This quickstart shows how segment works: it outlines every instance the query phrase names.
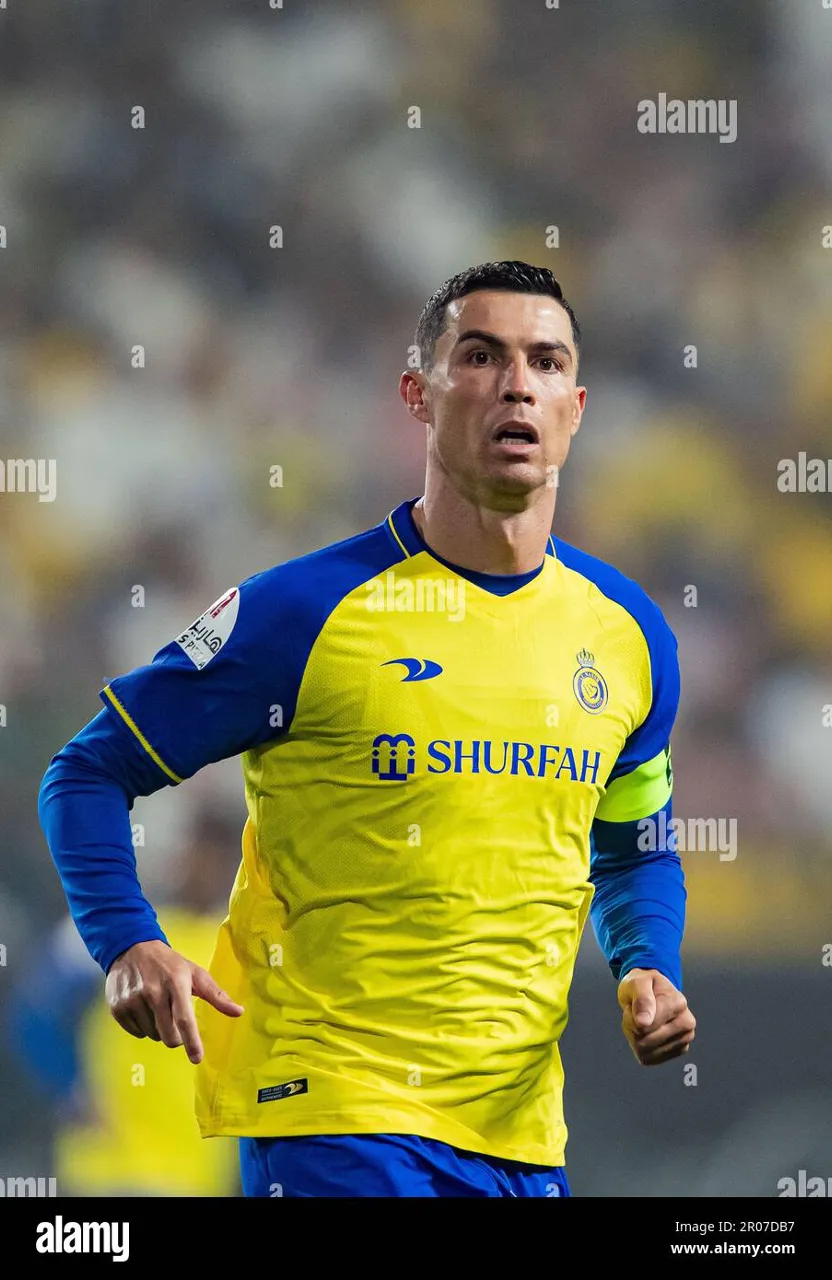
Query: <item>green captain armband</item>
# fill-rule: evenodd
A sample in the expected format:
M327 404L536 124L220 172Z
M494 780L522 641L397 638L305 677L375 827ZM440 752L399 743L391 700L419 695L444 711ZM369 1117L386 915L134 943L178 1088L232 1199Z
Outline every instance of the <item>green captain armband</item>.
M640 819L658 812L671 799L673 778L670 750L669 746L651 760L644 763L629 773L613 780L600 800L595 816L603 821L624 822Z

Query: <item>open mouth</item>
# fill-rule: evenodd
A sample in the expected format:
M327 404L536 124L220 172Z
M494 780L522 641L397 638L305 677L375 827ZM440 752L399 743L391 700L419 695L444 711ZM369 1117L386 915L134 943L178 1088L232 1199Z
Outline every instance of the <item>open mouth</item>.
M538 443L538 434L535 428L522 424L508 424L498 429L494 437L495 441L501 443L515 442L533 444Z

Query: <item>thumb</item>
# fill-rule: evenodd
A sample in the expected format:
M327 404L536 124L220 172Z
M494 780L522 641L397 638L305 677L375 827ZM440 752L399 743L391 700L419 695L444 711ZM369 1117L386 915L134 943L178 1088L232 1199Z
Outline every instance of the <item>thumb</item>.
M649 1027L653 1022L656 1015L656 1001L653 991L653 982L651 976L640 976L632 979L631 995L630 1000L633 1019L636 1027Z
M234 1002L226 992L222 990L208 971L194 964L192 971L192 988L193 994L203 999L219 1011L229 1016L240 1016L244 1011L244 1007Z

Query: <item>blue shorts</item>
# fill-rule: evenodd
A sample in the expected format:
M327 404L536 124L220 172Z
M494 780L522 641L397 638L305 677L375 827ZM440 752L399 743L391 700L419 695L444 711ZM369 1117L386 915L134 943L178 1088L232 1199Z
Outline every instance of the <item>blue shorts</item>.
M240 1138L239 1143L243 1192L248 1197L567 1197L571 1195L564 1168L540 1166L468 1152L434 1140L411 1135L376 1134L370 1135L325 1135L273 1138Z

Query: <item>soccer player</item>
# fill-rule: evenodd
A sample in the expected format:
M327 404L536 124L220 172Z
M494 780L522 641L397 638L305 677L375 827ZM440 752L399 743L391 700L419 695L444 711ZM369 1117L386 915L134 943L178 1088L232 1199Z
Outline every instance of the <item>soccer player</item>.
M566 1196L563 1075L559 1050L578 945L588 914L617 984L623 1031L640 1064L659 1064L687 1052L696 1026L682 991L680 956L686 894L680 861L667 832L671 811L670 736L680 692L675 639L656 605L619 571L551 535L558 479L584 410L586 389L578 384L579 326L552 272L519 261L475 266L446 282L426 303L415 334L421 365L401 376L400 397L427 434L426 488L365 533L260 573L232 588L146 665L107 684L103 710L52 760L41 786L41 820L79 932L104 972L111 1013L128 1033L180 1047L197 1063L197 1115L203 1135L238 1135L245 1192L262 1196ZM247 809L240 866L208 973L169 946L137 879L128 818L133 799L182 782L210 762L242 753Z

